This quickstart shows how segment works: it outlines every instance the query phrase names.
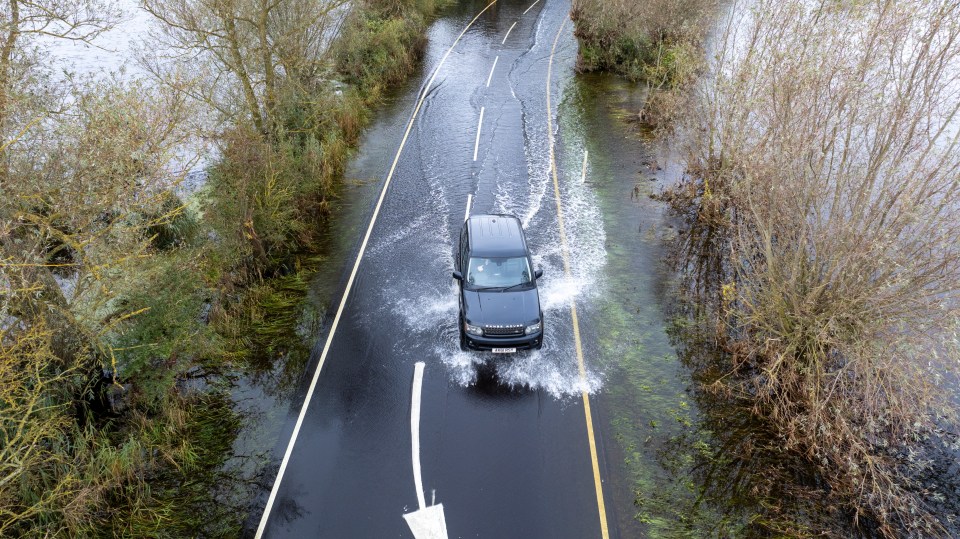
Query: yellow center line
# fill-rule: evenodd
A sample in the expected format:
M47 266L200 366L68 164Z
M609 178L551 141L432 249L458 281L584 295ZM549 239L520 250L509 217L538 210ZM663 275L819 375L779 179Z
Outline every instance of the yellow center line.
M493 0L477 14L456 38L434 70L431 77L421 93L416 106L407 126L386 178L357 255L314 373L285 452L255 535L256 539L260 539L264 534L270 514L291 456L292 452L306 415L309 403L316 388L320 374L337 329L372 232L401 155L413 127L418 114L440 69L464 35L473 25L497 0Z
M571 298L570 306L579 374L582 387L581 391L584 408L588 439L597 500L602 538L609 539L609 534L601 479L589 395L586 388L586 372L575 300ZM553 43L548 65L546 88L547 122L549 141L549 155L560 234L564 270L567 277L572 278L569 260L569 251L565 228L555 155L551 100L551 85L553 61L560 36L567 21L563 20Z

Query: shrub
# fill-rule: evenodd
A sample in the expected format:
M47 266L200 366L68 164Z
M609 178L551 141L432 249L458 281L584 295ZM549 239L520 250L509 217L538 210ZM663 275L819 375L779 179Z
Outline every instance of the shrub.
M960 73L960 8L955 4L917 1L846 4L759 0L751 8L733 7L710 74L695 93L681 124L688 168L687 181L668 195L687 218L685 267L699 294L718 316L717 335L731 356L730 372L721 385L753 403L753 411L776 429L785 451L811 462L830 489L830 504L847 508L855 520L869 516L880 535L945 535L949 516L932 509L941 495L935 482L923 481L940 449L932 441L943 438L941 427L954 424L954 404L945 380L956 380L959 357L955 334L960 314L960 189L957 129Z
M575 33L581 44L577 67L582 71L611 70L634 80L643 80L654 88L673 88L689 81L701 62L699 53L708 24L716 4L714 0L574 0L571 15L576 25Z

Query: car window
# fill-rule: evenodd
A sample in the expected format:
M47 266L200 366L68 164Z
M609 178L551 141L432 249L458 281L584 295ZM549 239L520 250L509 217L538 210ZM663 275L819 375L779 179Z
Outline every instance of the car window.
M466 271L466 266L467 254L468 250L469 236L467 232L467 227L465 223L461 229L461 233L460 250L458 262L459 265L458 268L461 271Z
M527 257L471 257L469 263L466 278L467 283L474 287L505 287L530 282L532 274Z

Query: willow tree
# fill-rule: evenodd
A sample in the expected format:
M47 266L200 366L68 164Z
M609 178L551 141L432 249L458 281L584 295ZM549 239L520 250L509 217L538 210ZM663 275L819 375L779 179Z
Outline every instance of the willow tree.
M954 388L960 362L956 333L960 312L960 61L960 4L945 0L888 0L853 3L760 0L732 6L717 42L709 74L699 86L682 124L689 181L675 191L693 199L686 211L693 224L686 232L691 270L721 315L720 331L734 355L734 385L781 437L783 449L810 460L830 488L831 502L858 516L870 516L883 536L944 535L951 517L936 508L944 495L935 482L919 480L934 475L931 459L939 449L925 442L942 436L955 444L957 435L943 433L942 426L957 424Z
M124 304L123 293L135 286L134 272L152 252L151 227L170 218L176 210L167 201L177 178L176 153L185 135L181 127L188 112L180 96L148 86L115 81L81 82L57 75L55 64L44 57L44 46L57 39L88 42L115 25L121 15L114 2L93 0L11 1L0 3L0 158L0 381L0 536L76 534L95 525L103 510L105 484L93 461L95 432L82 428L85 406L105 368L114 371L110 332L138 313Z
M261 133L268 136L277 126L277 108L281 93L289 86L310 86L323 71L325 53L330 40L336 34L349 1L343 0L143 0L143 7L161 22L158 38L160 47L169 58L147 62L149 67L164 80L176 85L217 110L228 121L247 120ZM192 84L181 84L184 78L192 80Z

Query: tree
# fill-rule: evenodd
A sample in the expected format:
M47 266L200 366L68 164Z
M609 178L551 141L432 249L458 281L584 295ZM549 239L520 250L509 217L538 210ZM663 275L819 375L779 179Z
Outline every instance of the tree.
M102 338L116 321L130 315L114 300L123 292L118 282L125 271L135 267L152 252L150 230L176 216L180 208L166 204L181 173L177 153L189 134L180 128L190 113L182 97L134 83L127 85L112 81L83 84L71 91L70 107L53 121L32 127L30 134L12 144L0 204L0 277L11 286L3 292L7 300L8 314L28 324L43 320L59 341L54 350L63 357L90 354L109 359L110 353Z
M853 3L760 0L731 8L708 75L697 88L681 128L690 180L677 190L693 202L685 207L692 224L685 234L695 278L704 282L717 267L721 286L704 288L721 318L721 332L734 356L735 387L775 428L786 448L810 459L830 486L832 495L855 515L869 514L887 536L945 534L933 505L937 486L916 483L928 460L911 456L929 450L918 441L936 438L944 416L957 419L943 380L957 377L958 353L954 334L960 315L960 74L960 5L949 1L907 0ZM716 264L698 264L704 256L721 260Z
M324 69L324 56L330 40L337 32L348 0L144 0L143 7L162 23L158 41L173 54L173 65L154 59L146 59L147 67L162 79L178 85L187 69L202 74L191 83L179 85L195 98L215 108L225 120L241 119L252 122L257 131L266 136L278 128L277 107L282 94L289 86L310 88Z
M0 4L0 84L0 122L5 140L24 126L10 125L7 120L15 103L29 91L23 84L25 78L28 83L31 78L26 72L36 64L31 48L38 37L88 42L114 26L120 19L120 11L113 0L8 0ZM12 133L7 129L15 129Z

